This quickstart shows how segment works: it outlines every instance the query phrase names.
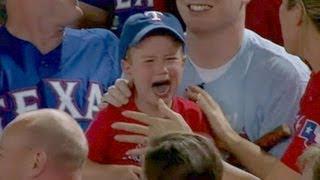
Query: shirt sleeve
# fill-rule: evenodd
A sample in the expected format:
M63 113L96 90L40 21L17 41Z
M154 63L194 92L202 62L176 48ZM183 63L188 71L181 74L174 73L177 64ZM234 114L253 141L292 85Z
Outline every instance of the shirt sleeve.
M271 75L270 78L272 78L272 86L270 90L269 97L265 98L268 100L265 103L264 109L261 112L262 119L259 124L259 138L282 124L286 124L290 126L293 131L293 126L296 121L296 117L298 113L299 109L300 100L303 94L309 78L294 70L287 69L282 72L277 74ZM291 140L289 139L278 144L268 152L270 153L279 158L280 158Z
M107 125L107 121L106 117L111 117L109 116L110 114L109 107L107 107L107 108L97 114L96 118L91 124L88 129L86 133L87 141L88 139L89 152L88 156L90 160L95 161L101 163L103 163L105 158L105 154L107 153L108 148L108 144L107 133L109 132L109 128L111 128Z

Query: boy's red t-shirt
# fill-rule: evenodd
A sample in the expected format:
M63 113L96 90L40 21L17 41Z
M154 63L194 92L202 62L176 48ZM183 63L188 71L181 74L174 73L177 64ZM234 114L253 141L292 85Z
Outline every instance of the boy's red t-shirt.
M132 97L128 104L123 106L119 108L110 105L106 108L98 113L96 119L92 123L86 133L88 141L89 147L89 159L96 162L103 164L137 165L141 165L141 161L140 157L136 157L128 156L125 154L128 150L136 148L143 145L132 144L128 143L121 143L114 140L114 136L118 134L130 134L130 133L118 130L111 129L111 124L121 121L122 122L138 123L137 121L127 118L121 115L121 112L126 111L124 110L138 111L138 110L134 101ZM211 131L209 123L197 104L188 100L176 96L173 100L173 104L172 108L175 112L180 113L191 128L195 132L212 136L212 131Z

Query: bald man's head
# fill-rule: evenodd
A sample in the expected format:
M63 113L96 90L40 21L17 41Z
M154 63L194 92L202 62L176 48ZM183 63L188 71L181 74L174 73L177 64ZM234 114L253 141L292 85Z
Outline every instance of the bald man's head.
M70 172L80 170L84 163L88 152L86 139L79 125L68 115L66 113L50 109L43 109L45 110L32 111L19 116L11 123L6 127L0 140L0 171L2 171L2 165L1 158L5 159L11 162L9 158L11 154L13 159L19 155L14 156L13 151L17 154L24 152L25 156L30 155L31 159L26 159L26 169L21 170L20 173L24 173L27 171L29 163L40 162L44 162L46 163L44 167L53 169L53 170L61 172L65 171Z

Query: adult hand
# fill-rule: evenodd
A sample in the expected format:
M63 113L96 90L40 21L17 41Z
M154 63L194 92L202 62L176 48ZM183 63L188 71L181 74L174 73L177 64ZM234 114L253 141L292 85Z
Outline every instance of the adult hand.
M187 96L198 104L202 110L206 115L212 129L219 140L227 144L227 145L234 141L237 137L238 139L238 134L234 131L229 123L220 107L214 100L211 96L202 89L196 86L189 86L187 90Z
M170 133L181 132L188 133L192 133L192 131L188 124L185 121L181 115L177 113L172 110L164 103L162 99L159 99L158 103L159 109L163 117L155 117L148 115L144 113L132 111L123 111L123 116L133 119L143 124L117 122L112 124L113 129L121 130L141 135L116 135L114 140L121 142L142 144L146 144L150 138L159 137ZM140 154L144 152L143 150L134 150L129 152L134 152Z
M130 89L133 85L133 83L132 82L127 80L128 79L121 79L121 78L116 80L115 85L109 87L107 92L103 95L102 100L102 102L100 106L101 109L105 108L108 104L111 104L116 107L120 107L128 103L129 99L132 94Z

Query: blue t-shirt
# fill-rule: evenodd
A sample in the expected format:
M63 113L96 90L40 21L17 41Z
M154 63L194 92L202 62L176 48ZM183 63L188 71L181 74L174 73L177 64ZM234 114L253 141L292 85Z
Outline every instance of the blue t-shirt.
M130 16L134 14L143 12L153 10L154 4L154 0L81 0L81 1L103 9L107 7L114 7L114 16L112 25L111 29L116 35L120 36L122 29L123 26L125 22Z
M263 135L284 123L291 125L295 122L295 117L298 112L300 98L303 94L308 81L310 72L306 65L297 57L286 53L285 49L261 37L255 33L249 30L245 30L243 43L237 54L233 57L231 66L224 74L217 79L211 82L203 84L204 90L208 92L218 103L222 108L233 128L241 134L246 134L251 141L256 140ZM186 87L190 85L198 85L203 83L190 59L185 62L184 76L179 88L179 95L183 95ZM289 141L280 144L270 151L272 154L280 157Z
M65 111L78 121L82 128L86 129L94 115L99 110L98 106L101 101L101 97L104 90L114 83L114 82L121 74L120 63L117 58L118 40L109 30L97 29L77 30L66 28L63 37L63 42L57 47L47 54L42 54L33 44L15 37L9 33L5 27L0 27L0 121L3 128L18 115L24 112L44 108L53 108Z

